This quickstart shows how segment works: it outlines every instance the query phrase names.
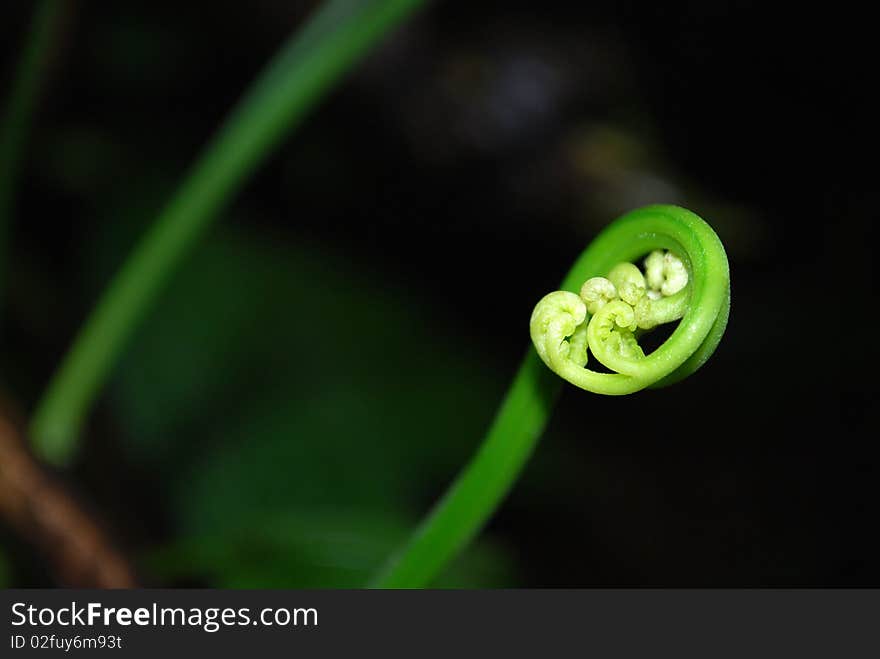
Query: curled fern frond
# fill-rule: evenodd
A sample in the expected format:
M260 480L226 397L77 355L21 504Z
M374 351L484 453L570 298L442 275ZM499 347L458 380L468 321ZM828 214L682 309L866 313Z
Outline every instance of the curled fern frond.
M576 262L559 291L551 292L538 302L531 317L530 334L538 355L549 368L572 384L591 392L612 395L629 394L648 387L669 384L695 372L712 355L724 332L729 314L730 284L728 261L722 243L709 225L694 213L675 206L659 205L632 211L612 223L591 243ZM646 355L639 341L641 334L658 326L678 321L678 326L660 347ZM612 373L600 372L587 368L591 356ZM634 262L643 257L644 273Z
M473 457L409 539L379 572L371 585L388 588L412 588L427 585L445 564L473 538L512 486L534 448L552 412L561 383L544 365L566 380L592 392L617 395L671 383L696 371L712 354L724 333L729 313L730 289L727 256L715 232L695 214L675 206L653 206L630 212L607 227L580 256L559 290L546 295L536 306L531 319L530 333L536 350L529 349L492 424ZM647 355L638 341L642 334L659 325L679 321L678 326L661 346ZM597 372L586 367L590 356L614 373ZM635 263L644 257L644 274Z

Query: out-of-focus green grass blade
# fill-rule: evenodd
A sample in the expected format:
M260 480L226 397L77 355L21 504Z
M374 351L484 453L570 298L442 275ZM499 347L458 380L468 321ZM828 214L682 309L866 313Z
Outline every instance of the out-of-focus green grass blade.
M8 104L0 122L0 292L5 286L4 277L9 234L13 211L16 180L24 144L27 136L32 112L48 59L48 55L64 4L64 0L42 0L37 6L8 99Z
M235 209L236 222L219 224L194 249L140 328L114 373L105 401L122 461L158 478L149 488L158 486L169 534L162 563L146 565L145 574L167 583L202 583L217 587L356 587L364 584L417 520L424 500L465 460L491 416L505 377L479 345L458 334L447 309L409 284L373 272L348 251L303 239L293 242L243 229L257 220L240 207ZM487 587L513 583L512 559L500 544L487 556L485 542L471 547L437 574L432 586ZM122 246L130 243L136 218L121 209L110 212L83 258L83 270L100 282ZM422 355L430 355L430 368L425 368Z
M176 266L272 147L280 141L354 64L391 29L421 4L421 0L329 0L288 42L250 89L206 148L179 189L118 274L83 327L33 415L31 432L37 452L52 463L64 463L73 453L82 422L132 332Z

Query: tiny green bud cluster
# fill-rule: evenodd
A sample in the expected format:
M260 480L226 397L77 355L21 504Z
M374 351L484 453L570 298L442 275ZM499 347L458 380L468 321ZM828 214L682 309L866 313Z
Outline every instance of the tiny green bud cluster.
M645 260L645 274L633 263L621 262L611 268L606 277L593 277L586 280L581 287L578 295L565 291L556 291L545 296L534 309L531 322L532 338L541 358L558 373L576 382L583 379L589 351L601 363L615 372L626 375L636 373L645 355L636 337L636 332L680 319L686 310L688 298L688 271L682 260L671 252L653 251Z
M644 260L645 274L634 264L625 262L615 265L605 277L594 277L587 280L581 288L579 296L584 303L589 314L593 316L609 303L618 299L630 307L636 328L647 329L682 318L686 302L685 290L688 282L688 273L683 261L673 253L655 250Z
M665 297L671 296L684 288L688 281L687 271L681 259L670 252L662 252L658 250L652 252L645 260L646 281L651 290Z

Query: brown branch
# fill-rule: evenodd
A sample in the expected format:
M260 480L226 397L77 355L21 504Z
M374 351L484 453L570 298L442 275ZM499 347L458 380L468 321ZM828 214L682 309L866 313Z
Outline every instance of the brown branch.
M113 545L99 524L76 500L71 493L34 458L16 424L0 408L0 514L8 525L45 555L59 584L63 586L90 588L130 588L136 586L134 571L126 560Z

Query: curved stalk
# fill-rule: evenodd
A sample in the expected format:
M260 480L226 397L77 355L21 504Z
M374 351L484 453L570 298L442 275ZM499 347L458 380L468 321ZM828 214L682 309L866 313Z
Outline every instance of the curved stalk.
M80 332L35 411L30 430L38 453L52 463L63 463L73 454L80 426L124 345L177 265L266 155L373 45L420 4L422 0L329 0L285 45L226 120L193 167L190 174L112 282Z
M418 588L426 585L480 530L512 486L532 452L548 420L562 383L552 372L582 388L611 395L632 393L648 386L662 386L693 373L711 356L726 327L730 296L728 263L724 249L713 230L694 213L672 206L653 206L631 212L609 225L580 256L564 280L561 291L549 294L537 305L530 326L535 349L528 352L491 427L476 454L404 546L382 570L370 585L383 588ZM655 276L660 290L665 284L669 306L681 310L679 326L661 347L644 357L632 332L639 325L636 310L627 300L638 306ZM669 249L680 257L680 262L672 258L666 273L649 271L648 283L622 263L658 249ZM597 373L586 369L587 348L614 354L614 359L627 373ZM685 290L679 262L686 268L688 279ZM589 282L608 274L616 281ZM617 333L617 341L609 347L609 333ZM647 311L642 318L646 325L654 320ZM624 291L624 299L618 299L618 288Z
M491 427L476 454L414 533L406 546L391 559L370 585L376 588L419 588L427 585L443 566L473 539L510 489L531 454L547 423L561 388L561 381L545 368L534 351L528 350Z

